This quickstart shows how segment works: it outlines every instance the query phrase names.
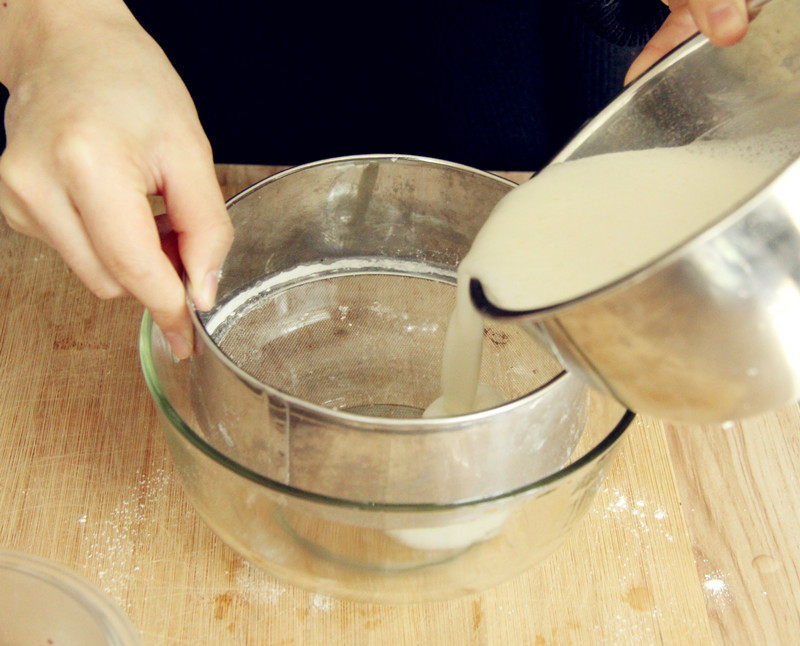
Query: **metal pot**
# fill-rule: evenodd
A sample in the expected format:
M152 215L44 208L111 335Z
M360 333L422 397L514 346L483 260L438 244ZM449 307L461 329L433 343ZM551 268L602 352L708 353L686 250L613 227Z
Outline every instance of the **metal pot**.
M491 305L477 280L472 283L473 303L489 317L515 318L530 332L545 342L570 370L635 411L669 419L702 422L740 418L773 409L800 397L800 10L800 0L773 0L763 8L743 42L729 49L714 48L705 37L695 37L669 55L589 122L553 162L558 162L618 151L682 145L698 140L739 141L746 137L766 138L781 150L770 154L771 180L750 195L742 195L737 208L684 244L615 283L580 298L541 310L510 312Z

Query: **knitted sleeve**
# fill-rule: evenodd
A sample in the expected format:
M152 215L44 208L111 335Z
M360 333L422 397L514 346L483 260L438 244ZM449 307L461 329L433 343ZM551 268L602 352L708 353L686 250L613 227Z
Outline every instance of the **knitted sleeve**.
M620 46L638 47L644 45L658 29L669 14L669 10L661 0L571 0L577 13L590 27L593 31L606 40Z

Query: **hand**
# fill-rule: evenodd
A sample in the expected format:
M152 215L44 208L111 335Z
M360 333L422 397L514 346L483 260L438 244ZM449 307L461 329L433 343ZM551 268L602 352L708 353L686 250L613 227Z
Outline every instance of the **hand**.
M183 285L172 261L184 264L193 300L201 310L213 306L220 267L232 241L232 230L214 171L211 151L189 94L160 48L138 25L122 3L97 2L57 3L46 0L12 3L6 11L17 10L17 27L5 45L15 60L1 79L11 90L5 120L8 144L0 162L0 209L13 229L45 241L58 250L68 265L95 295L105 299L131 293L149 309L179 359L192 353L192 332ZM172 236L173 255L165 252L146 196L163 195Z
M731 46L743 38L747 30L749 20L745 0L661 0L670 7L671 14L633 62L625 78L625 85L629 84L674 48L699 31L708 37L717 46Z

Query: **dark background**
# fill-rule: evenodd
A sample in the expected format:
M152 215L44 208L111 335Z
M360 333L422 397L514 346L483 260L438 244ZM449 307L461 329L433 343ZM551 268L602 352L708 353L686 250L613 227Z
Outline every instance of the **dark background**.
M303 3L150 1L132 0L127 3L144 28L160 43L192 94L218 162L293 164L334 156L372 152L421 154L496 170L538 169L566 142L576 129L620 91L625 71L640 47L618 46L598 34L597 20L578 10L572 1L383 3L310 5ZM658 0L633 0L648 5L651 27L653 10L663 19L663 8ZM642 42L642 35L624 40Z

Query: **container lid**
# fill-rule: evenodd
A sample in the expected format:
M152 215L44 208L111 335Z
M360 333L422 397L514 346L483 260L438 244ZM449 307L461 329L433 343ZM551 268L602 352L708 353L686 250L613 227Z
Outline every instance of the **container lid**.
M111 599L89 583L68 570L47 561L22 553L0 551L0 643L4 646L138 646L140 642L136 631L123 613L119 610Z

